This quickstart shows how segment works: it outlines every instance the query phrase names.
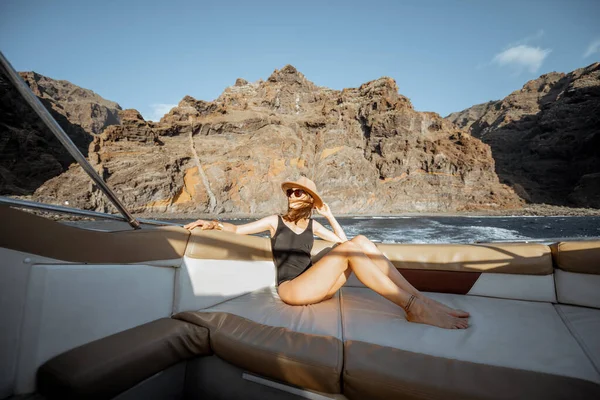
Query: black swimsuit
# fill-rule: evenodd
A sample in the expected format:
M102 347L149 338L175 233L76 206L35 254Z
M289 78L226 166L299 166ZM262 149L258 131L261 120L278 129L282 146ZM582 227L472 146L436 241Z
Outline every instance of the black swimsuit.
M275 234L271 239L271 245L273 257L277 272L277 286L285 281L293 279L298 276L312 266L311 252L314 241L312 226L312 219L310 219L307 227L301 234L297 234L283 222L282 217L278 215L278 225Z

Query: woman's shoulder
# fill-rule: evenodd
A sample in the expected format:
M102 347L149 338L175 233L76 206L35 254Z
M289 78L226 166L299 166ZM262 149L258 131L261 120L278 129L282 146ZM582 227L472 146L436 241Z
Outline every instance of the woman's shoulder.
M269 226L274 228L277 227L278 223L278 218L279 218L278 214L271 214L273 215L268 215L259 219L256 220L256 222L260 222L264 224L268 224Z
M269 220L269 222L275 226L275 228L278 224L278 222L281 217L281 215L279 214L273 214L266 217L265 218Z

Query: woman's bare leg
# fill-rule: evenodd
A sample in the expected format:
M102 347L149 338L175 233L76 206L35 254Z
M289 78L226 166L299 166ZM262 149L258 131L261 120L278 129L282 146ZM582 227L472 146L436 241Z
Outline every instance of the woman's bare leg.
M451 315L458 317L468 317L469 313L465 311L454 309L425 296L406 280L404 277L391 262L377 247L377 246L366 237L362 235L359 235L350 240L355 243L356 243L381 271L387 276L400 288L414 295L422 301L426 303L440 308Z
M334 284L330 289L324 299L325 300L332 298L339 289L345 284L349 277L352 273L352 269L351 268L347 268L338 278L336 282Z
M387 299L402 307L406 305L411 295L400 288L385 275L355 243L348 241L336 247L298 277L279 286L279 293L282 300L288 304L297 305L311 304L319 302L326 297L334 285L340 281L342 274L350 267L361 282ZM407 320L451 329L468 327L466 320L454 317L417 299L416 299L407 313Z

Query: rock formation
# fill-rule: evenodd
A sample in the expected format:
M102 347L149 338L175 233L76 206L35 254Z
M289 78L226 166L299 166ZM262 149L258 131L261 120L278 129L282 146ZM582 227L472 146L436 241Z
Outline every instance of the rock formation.
M212 103L187 96L157 123L146 121L134 109L120 112L122 124L108 127L91 142L89 149L89 160L132 212L249 213L264 214L283 210L286 202L279 185L284 180L304 175L315 181L324 199L336 213L357 213L369 214L420 211L430 212L519 207L523 202L511 189L499 183L489 146L434 113L416 112L407 98L399 94L397 85L391 78L381 78L354 88L337 91L315 85L293 67L288 65L272 74L266 81L248 82L240 78ZM35 194L36 199L47 202L66 201L76 207L106 211L114 210L77 165L65 173L47 182Z
M530 202L572 206L600 208L600 63L595 63L567 74L554 72L543 75L539 78L528 82L520 89L501 100L480 104L459 112L451 114L445 118L470 131L473 135L491 146L496 165L496 171L502 182L512 186L520 196Z
M121 108L116 102L107 100L90 90L79 87L65 80L55 80L33 72L21 72L20 75L29 86L35 95L40 98L46 107L61 115L73 125L77 125L89 134L97 134L101 132L108 126L120 123L118 113Z
M43 123L38 116L7 79L4 70L0 70L0 113L3 117L0 121L0 195L31 195L42 183L66 170L75 160L53 134ZM119 105L106 100L89 90L81 88L66 81L54 80L33 72L22 72L21 76L82 153L86 155L94 134L101 132L106 126L119 123L118 115Z

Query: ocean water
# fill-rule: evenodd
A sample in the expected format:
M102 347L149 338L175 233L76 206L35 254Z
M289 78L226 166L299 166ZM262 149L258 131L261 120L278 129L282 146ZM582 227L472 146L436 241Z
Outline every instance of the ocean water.
M580 216L553 216L541 217L537 216L493 217L470 216L450 217L393 216L383 217L335 217L349 239L360 234L364 235L374 242L387 243L471 243L480 242L546 240L550 241L561 240L581 240L587 238L600 238L600 217ZM222 219L220 220L238 225L254 221L255 219L241 219ZM323 218L314 218L325 226L331 229L327 220ZM183 225L191 220L169 220ZM269 237L269 232L264 232L255 236Z

